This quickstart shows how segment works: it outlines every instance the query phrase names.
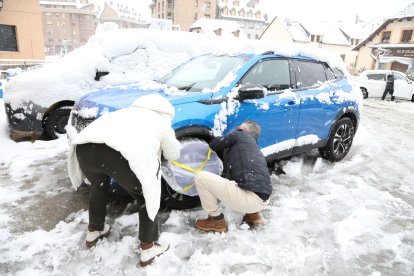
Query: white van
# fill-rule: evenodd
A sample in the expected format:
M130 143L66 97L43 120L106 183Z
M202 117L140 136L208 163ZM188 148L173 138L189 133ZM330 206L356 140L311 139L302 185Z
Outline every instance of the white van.
M403 73L398 71L388 70L366 70L358 77L359 85L364 98L381 98L384 92L386 84L386 76L391 73L394 77L394 94L395 98L410 100L414 103L414 85L412 81ZM388 94L387 97L391 97Z

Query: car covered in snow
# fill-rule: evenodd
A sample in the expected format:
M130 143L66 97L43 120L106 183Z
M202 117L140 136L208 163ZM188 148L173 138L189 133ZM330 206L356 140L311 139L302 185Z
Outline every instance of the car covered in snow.
M158 93L167 98L177 110L172 123L178 139L197 138L208 142L214 137L228 133L245 120L253 120L261 124L262 132L258 142L263 153L269 162L308 151L317 148L323 158L333 161L338 161L344 158L350 150L360 119L360 106L362 99L359 89L348 81L349 73L345 71L342 61L328 58L322 55L306 56L303 50L276 48L263 52L232 53L222 54L218 53L202 55L192 59L178 67L157 81L149 81L97 90L84 95L77 101L72 111L68 130L69 142L79 132L95 119L106 114L129 106L139 96L154 93ZM162 194L163 205L179 209L194 207L197 201L198 196L188 196L163 181ZM135 125L131 121L131 129ZM308 52L315 53L316 49Z
M358 80L360 88L364 98L378 98L382 97L385 90L386 82L388 75L393 75L394 79L394 92L393 96L398 99L402 99L409 100L414 102L414 85L412 81L403 73L398 71L390 70L365 70L358 76Z
M40 68L24 72L11 79L7 84L3 83L4 100L11 137L14 140L35 135L42 139L56 139L60 134L64 134L71 108L76 100L87 91L144 79L157 79L183 62L194 56L210 51L218 42L214 39L201 34L182 32L138 29L123 29L103 32L92 36L86 44L63 57L46 64ZM186 42L191 39L197 43L198 47L189 48Z

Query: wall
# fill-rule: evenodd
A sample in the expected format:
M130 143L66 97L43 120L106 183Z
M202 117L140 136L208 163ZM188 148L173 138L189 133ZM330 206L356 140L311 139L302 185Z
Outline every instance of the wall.
M18 48L18 52L0 52L0 59L45 59L44 49L44 45L42 27L42 19L38 0L6 0L2 9L0 12L0 24L16 26L16 32Z

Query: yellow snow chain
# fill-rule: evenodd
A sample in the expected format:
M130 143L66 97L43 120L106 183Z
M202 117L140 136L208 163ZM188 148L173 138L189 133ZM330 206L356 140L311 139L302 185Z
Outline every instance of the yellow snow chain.
M210 147L208 150L207 157L203 162L199 168L197 170L193 168L186 165L180 163L176 161L171 162L172 164L181 168L185 170L190 171L196 174L200 172L204 167L206 164L210 159L212 151ZM181 191L186 191L190 189L194 186L194 183L183 188Z

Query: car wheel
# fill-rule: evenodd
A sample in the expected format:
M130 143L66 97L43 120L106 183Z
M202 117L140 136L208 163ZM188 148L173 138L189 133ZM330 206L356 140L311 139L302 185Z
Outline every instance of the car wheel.
M51 139L56 139L58 138L58 134L62 134L66 133L65 127L67 125L71 109L70 107L62 107L60 108L55 110L48 114L47 118L45 120L44 127L44 131L47 136Z
M360 88L361 90L362 96L363 94L363 99L367 99L368 97L368 92L366 88Z
M188 196L177 192L170 187L164 179L162 179L161 186L161 204L164 208L180 210L189 209L196 207L200 205L200 200L198 196Z
M331 134L325 147L319 149L321 156L325 159L329 160L333 162L339 161L345 157L349 151L351 147L353 140L355 132L355 128L353 123L350 119L345 117L340 119L335 125L332 130Z
M413 93L411 100L413 103L414 101L414 95Z

